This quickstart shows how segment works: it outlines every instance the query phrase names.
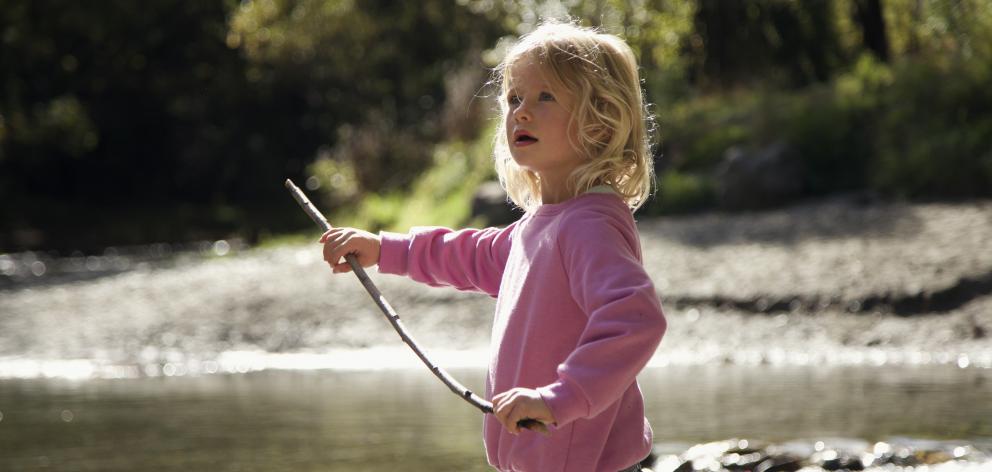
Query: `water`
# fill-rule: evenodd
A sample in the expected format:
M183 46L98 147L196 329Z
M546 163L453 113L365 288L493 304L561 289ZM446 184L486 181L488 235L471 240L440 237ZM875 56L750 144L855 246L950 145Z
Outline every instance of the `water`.
M212 471L394 471L487 471L481 439L481 415L453 395L424 369L361 371L309 370L112 380L0 379L0 470L121 471L207 470ZM658 444L688 444L734 437L779 441L838 437L880 440L896 436L959 440L990 450L992 435L992 370L937 366L899 367L808 367L720 365L649 368L640 377ZM482 369L454 370L453 374L470 388L482 389Z
M140 251L119 248L88 256L33 253L0 256L0 471L179 471L334 471L484 471L480 413L455 397L416 361L351 277L331 277L312 244L248 252L232 258L239 246L214 243L189 250L159 244ZM693 444L734 437L812 445L819 439L838 437L851 441L877 441L896 437L959 441L992 452L992 344L988 343L992 297L985 296L956 311L903 318L886 314L852 315L831 311L782 313L769 317L708 306L668 306L669 334L641 380L659 449L679 453ZM745 297L771 293L786 299L815 299L824 292L858 300L866 294L913 291L919 279L941 288L944 279L920 270L920 263L951 281L987 272L981 228L971 226L983 216L956 215L968 225L926 215L923 236L899 240L802 238L802 244L762 245L724 241L719 247L674 243L658 231L680 225L671 221L643 233L649 268L667 296L692 299L700 290ZM372 275L432 357L475 392L482 389L493 300L444 290L429 290L409 280ZM687 234L741 234L691 222ZM919 254L922 247L929 260L891 256ZM992 462L979 462L977 467L992 471ZM890 263L912 259L913 267Z

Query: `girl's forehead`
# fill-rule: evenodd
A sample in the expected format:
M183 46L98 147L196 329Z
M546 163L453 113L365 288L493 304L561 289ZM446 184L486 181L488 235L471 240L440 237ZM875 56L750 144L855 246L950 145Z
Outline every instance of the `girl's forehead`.
M545 66L540 63L537 59L524 56L512 62L505 70L505 78L506 88L546 88L550 86L549 82L546 78Z

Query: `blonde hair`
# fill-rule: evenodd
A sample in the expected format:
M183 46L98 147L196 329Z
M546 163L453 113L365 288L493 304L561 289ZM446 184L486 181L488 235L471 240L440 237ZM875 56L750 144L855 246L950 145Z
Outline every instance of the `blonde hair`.
M545 23L513 45L495 71L495 80L505 98L508 88L510 68L522 59L535 60L552 89L566 91L574 97L574 105L570 113L570 126L577 130L578 138L572 145L585 161L569 177L570 188L576 196L599 184L608 185L634 210L643 205L651 193L654 182L653 164L650 149L651 120L642 97L636 58L630 47L618 37L568 23ZM495 138L494 157L497 174L513 203L529 212L541 204L539 176L517 165L510 153L506 132L506 118L509 108L506 100L500 100L501 119Z

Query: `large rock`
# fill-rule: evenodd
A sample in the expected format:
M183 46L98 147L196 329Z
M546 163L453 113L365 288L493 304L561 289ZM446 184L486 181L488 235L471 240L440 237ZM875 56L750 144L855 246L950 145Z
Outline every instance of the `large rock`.
M494 226L498 226L510 224L520 218L522 212L510 203L506 193L500 184L494 181L490 181L481 184L474 194L471 205L471 214L473 218L480 217L485 218L487 225Z
M736 147L728 149L717 171L716 181L718 202L721 208L734 211L751 210L781 206L797 200L802 191L802 169L799 157L794 149L782 142L778 142L753 152Z

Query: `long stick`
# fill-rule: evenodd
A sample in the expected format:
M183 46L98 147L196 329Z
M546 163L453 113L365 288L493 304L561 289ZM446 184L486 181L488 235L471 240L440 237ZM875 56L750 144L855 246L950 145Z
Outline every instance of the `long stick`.
M401 338L414 352L427 367L453 392L484 413L493 413L493 404L481 398L465 387L430 359L406 330L401 321L399 316L386 300L353 255L349 254L344 257L373 300ZM331 229L330 225L322 214L309 200L305 195L291 180L287 178L285 185L297 202L316 224L325 232ZM532 419L523 419L518 422L518 426L541 432L547 434L547 427L542 423Z

